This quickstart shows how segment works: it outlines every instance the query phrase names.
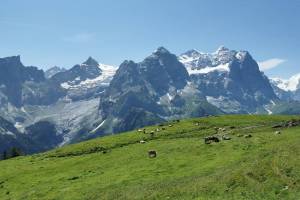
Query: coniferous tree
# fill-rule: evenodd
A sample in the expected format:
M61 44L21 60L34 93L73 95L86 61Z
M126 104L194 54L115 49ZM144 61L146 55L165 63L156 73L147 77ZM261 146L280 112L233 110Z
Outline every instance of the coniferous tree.
M2 159L5 160L8 158L7 152L8 151L4 150L2 155Z

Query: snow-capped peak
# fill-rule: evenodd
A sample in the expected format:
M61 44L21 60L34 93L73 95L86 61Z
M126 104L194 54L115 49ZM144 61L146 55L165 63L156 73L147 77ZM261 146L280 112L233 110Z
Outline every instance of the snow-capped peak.
M188 57L199 58L199 57L201 54L198 50L192 49L190 50L189 50L186 52L180 55L180 57Z
M91 79L87 79L75 84L72 82L66 82L61 84L62 87L66 89L73 89L73 90L86 88L87 89L103 86L105 86L109 85L110 81L111 81L118 68L114 66L102 64L99 64L97 65L101 72L101 74L100 75L96 77Z
M230 71L229 66L229 64L232 60L237 59L239 59L234 56L238 53L235 51L233 51L223 46L220 46L215 52L211 53L203 53L196 50L190 50L185 53L180 55L178 58L180 62L184 64L189 74L199 74L215 72L222 72L220 73L228 72ZM242 55L241 53L240 58Z
M300 74L297 74L293 76L289 79L273 78L271 78L271 80L273 83L274 84L279 88L285 91L291 91L293 92L300 88Z
M196 62L201 56L203 54L198 51L193 49L191 50L190 50L180 55L178 58L181 63L186 64L191 63L192 65L192 62Z
M229 52L230 51L229 48L225 47L226 46L221 45L214 54L220 54L224 52Z

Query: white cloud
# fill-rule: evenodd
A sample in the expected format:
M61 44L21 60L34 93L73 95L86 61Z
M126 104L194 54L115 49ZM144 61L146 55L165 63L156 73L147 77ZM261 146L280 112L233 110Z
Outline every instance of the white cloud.
M273 59L266 60L258 63L261 71L266 71L274 68L285 62L286 62L286 60L277 58L271 58Z
M77 34L66 37L63 38L64 41L75 43L85 43L90 41L94 39L95 35L96 34L90 33L81 33Z

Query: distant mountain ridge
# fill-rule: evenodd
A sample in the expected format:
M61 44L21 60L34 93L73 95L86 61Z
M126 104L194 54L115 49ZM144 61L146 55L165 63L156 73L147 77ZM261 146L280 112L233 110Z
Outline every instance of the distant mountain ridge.
M55 66L51 68L49 68L49 69L45 71L45 77L49 79L50 78L56 74L60 72L63 72L67 70L68 69L57 67L59 66Z
M0 58L0 116L5 120L0 127L3 146L18 145L31 153L46 150L56 146L80 141L108 134L117 133L170 120L176 119L233 113L268 114L296 114L300 109L300 103L294 100L300 99L299 87L293 91L283 90L282 85L288 88L295 87L286 81L277 79L270 79L260 71L257 63L247 51L236 51L222 46L212 53L203 53L196 50L190 50L178 56L173 54L163 47L159 48L141 62L137 63L133 61L126 60L118 67L102 64L90 57L81 64L75 65L69 69L55 67L45 72L35 67L27 67L22 64L19 56ZM16 129L5 129L7 122ZM290 82L294 83L297 77L295 76ZM15 142L8 142L12 137ZM39 132L43 132L40 136Z
M11 146L17 146L31 153L46 150L54 147L60 144L68 142L82 130L89 130L93 128L94 121L97 121L96 116L99 99L99 95L98 90L103 90L108 84L115 71L110 69L107 65L100 65L95 61L90 58L81 65L76 65L69 70L64 70L55 73L47 79L44 72L35 67L27 67L22 64L19 56L4 58L0 60L0 116L4 117L11 126L15 128L12 132L4 128L0 134L4 137L0 144L4 147ZM66 84L75 80L79 76L82 80L74 84L72 88L63 88L62 83ZM76 84L80 85L87 85L87 88L77 87L76 89ZM42 135L38 136L38 132L34 130L42 130ZM103 72L98 66L104 67ZM97 89L92 91L93 87Z
M281 99L286 100L300 100L300 74L296 74L289 79L273 78L270 78L270 81L278 97L279 96Z

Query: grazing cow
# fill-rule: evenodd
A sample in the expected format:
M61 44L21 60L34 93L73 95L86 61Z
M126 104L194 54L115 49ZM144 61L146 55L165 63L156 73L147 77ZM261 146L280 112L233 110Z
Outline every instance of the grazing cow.
M155 158L157 156L157 152L154 150L149 150L148 153L149 158Z
M140 141L141 144L145 144L147 142L143 140Z
M138 129L138 132L142 132L143 130L142 129Z
M286 126L288 127L292 127L299 126L300 125L300 121L294 120L292 120L288 122Z
M170 124L171 125L167 125L170 127L174 126Z
M206 144L211 144L212 142L216 142L216 143L220 141L220 139L216 136L208 136L204 138L205 145Z
M244 138L251 138L253 136L250 134L246 134L248 135L244 135Z
M281 131L276 131L275 134L277 135L281 134Z
M227 135L223 135L222 138L224 140L232 140L230 139L232 138Z

